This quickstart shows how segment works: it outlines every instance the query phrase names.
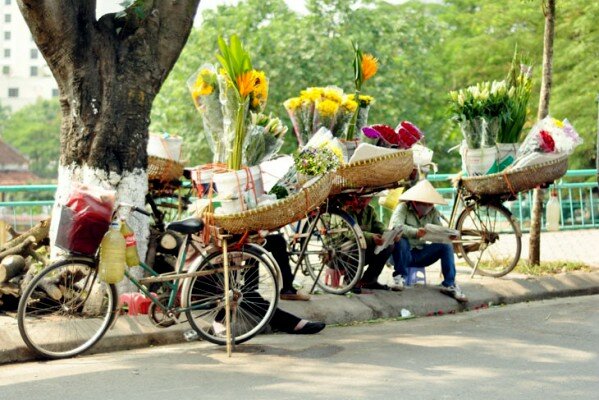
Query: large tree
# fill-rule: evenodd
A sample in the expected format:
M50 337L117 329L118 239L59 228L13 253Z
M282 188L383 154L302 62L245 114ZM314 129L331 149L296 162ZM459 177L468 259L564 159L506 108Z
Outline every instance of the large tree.
M117 200L143 207L147 184L147 158L146 149L152 102L178 57L187 39L200 0L135 0L123 12L107 14L96 19L96 0L18 0L19 7L36 43L47 62L58 84L62 115L61 144L57 201L64 200L74 182L80 182L103 185L117 190ZM139 238L147 237L147 224L141 219L132 222ZM146 240L141 239L140 251L145 252Z

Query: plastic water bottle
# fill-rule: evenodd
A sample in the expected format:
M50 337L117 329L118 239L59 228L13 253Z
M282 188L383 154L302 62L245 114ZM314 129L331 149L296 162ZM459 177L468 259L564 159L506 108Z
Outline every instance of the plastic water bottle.
M124 238L120 231L120 226L118 220L111 223L109 230L104 236L100 245L99 274L99 278L106 283L113 284L120 282L124 278L124 274L126 262L126 243Z
M138 266L140 263L140 261L137 249L137 245L134 232L128 225L124 219L121 222L121 227L120 231L124 238L126 243L126 263L128 267Z
M556 189L551 191L551 196L546 206L546 227L548 231L558 231L560 224L560 217L561 209Z

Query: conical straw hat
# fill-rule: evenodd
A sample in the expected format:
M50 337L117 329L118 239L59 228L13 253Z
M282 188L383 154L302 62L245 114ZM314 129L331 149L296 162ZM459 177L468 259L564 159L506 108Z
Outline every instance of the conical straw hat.
M415 185L400 196L398 200L405 201L415 201L425 203L446 205L447 203L443 197L438 193L429 181L424 179L420 181Z

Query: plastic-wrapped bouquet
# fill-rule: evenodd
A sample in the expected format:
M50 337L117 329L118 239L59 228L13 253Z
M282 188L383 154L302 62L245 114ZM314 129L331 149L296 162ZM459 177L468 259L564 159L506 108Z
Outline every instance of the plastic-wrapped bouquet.
M408 121L402 121L395 130L387 125L374 125L362 128L362 131L365 136L376 141L377 146L391 148L408 149L423 138L423 133L413 124Z
M194 103L202 118L204 130L203 131L206 139L213 154L213 162L218 163L225 163L227 159L227 144L224 139L223 122L223 118L219 96L218 78L215 67L211 64L202 65L188 80L187 84L192 96Z
M335 137L343 137L345 136L351 120L359 105L349 96L344 94L340 88L333 86L326 87L310 87L301 91L300 96L291 98L285 101L284 105L291 119L298 142L299 146L305 146L310 139L319 129L324 127L332 132Z
M321 147L319 148L306 146L301 150L294 154L294 163L297 173L307 176L315 176L324 174L337 168L340 164L340 159L329 147Z
M354 57L353 65L354 69L354 78L355 94L353 100L357 99L360 103L349 124L346 136L347 140L353 140L356 132L362 127L366 125L365 117L367 117L368 111L368 106L363 108L361 102L361 93L363 84L370 79L375 76L378 70L378 59L371 54L365 53L364 54L357 43L353 43ZM361 124L357 122L361 112L362 114L362 119Z
M282 124L281 120L270 115L265 115L261 113L251 113L251 124L249 125L244 144L244 165L249 166L254 166L270 159L278 152L282 145L288 128Z
M570 155L578 145L580 145L583 141L574 128L566 118L562 121L549 116L535 124L518 150L517 157L511 168L519 168L533 165L548 161L557 158Z
M244 156L244 145L250 120L250 112L260 113L265 107L268 96L268 80L264 72L253 69L249 53L245 50L237 35L233 35L228 43L220 36L218 40L219 52L217 58L222 67L218 71L213 65L207 64L201 67L188 81L188 86L195 104L202 116L204 124L204 131L214 155L213 161L217 163L227 163L228 167L234 170L239 170Z

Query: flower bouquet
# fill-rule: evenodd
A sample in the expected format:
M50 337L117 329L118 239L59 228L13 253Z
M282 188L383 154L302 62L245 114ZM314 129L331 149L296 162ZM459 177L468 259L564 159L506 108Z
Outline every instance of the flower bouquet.
M304 184L310 179L336 169L340 164L340 160L339 155L334 153L331 149L325 146L319 148L307 146L294 154L294 165L297 172L299 184Z
M244 147L243 163L247 166L254 166L268 160L278 152L282 145L284 140L284 136L288 128L282 124L281 120L271 115L267 116L261 113L251 113L251 120L245 140Z
M213 163L225 163L227 159L228 149L228 143L224 140L223 119L219 94L218 78L215 67L210 64L204 64L188 79L187 84L190 91L196 108L199 112L202 118L205 138L213 154Z
M357 43L353 43L354 55L353 68L354 66L354 79L355 93L352 100L359 102L359 106L352 117L347 131L346 138L348 140L353 140L356 130L366 125L366 120L368 113L368 108L371 102L365 102L364 107L362 103L361 93L363 84L370 79L377 73L378 67L378 59L370 54L362 52ZM362 118L359 122L359 115L362 114Z
M574 128L566 118L562 121L548 116L542 120L535 124L518 150L516 159L510 168L520 168L538 164L558 158L570 155L578 145L580 145L583 141Z
M414 125L408 121L402 121L395 130L387 125L374 125L362 128L362 132L367 138L376 140L376 145L382 147L404 149L409 149L423 138L423 133Z

